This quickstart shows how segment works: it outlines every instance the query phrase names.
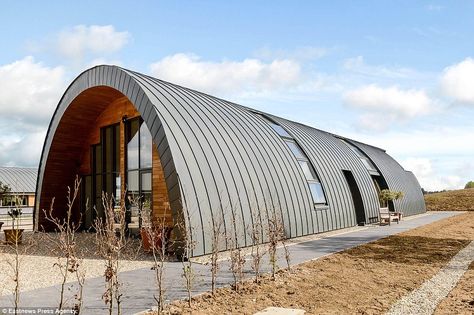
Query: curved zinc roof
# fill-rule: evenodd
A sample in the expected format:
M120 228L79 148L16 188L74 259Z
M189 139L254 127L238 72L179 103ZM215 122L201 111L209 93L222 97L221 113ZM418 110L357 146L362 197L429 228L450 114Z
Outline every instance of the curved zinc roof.
M186 225L196 243L194 255L209 253L212 236L212 225L214 220L222 220L226 235L235 237L240 247L253 244L249 232L256 222L264 224L274 212L283 220L287 237L295 237L353 226L357 224L351 191L342 171L351 171L360 191L367 222L378 220L378 196L370 174L358 156L335 135L307 126L261 112L202 93L132 71L114 66L98 66L83 72L70 86L59 103L50 125L41 160L37 194L41 195L44 173L47 166L49 152L58 126L72 101L83 92L93 87L106 86L118 91L124 95L134 104L150 130L159 153L165 176L172 209L177 214L183 206ZM425 208L421 189L412 174L407 172L383 150L357 142L351 142L368 155L385 178L389 188L406 191L410 190L402 201L396 203L396 207L407 215L424 212ZM276 121L291 135L302 149L315 169L322 184L328 205L321 207L315 207L305 176L295 157L283 140L269 125L266 118Z
M0 182L8 185L13 193L34 193L36 189L36 185L37 175L38 172L36 168L22 167L0 167Z

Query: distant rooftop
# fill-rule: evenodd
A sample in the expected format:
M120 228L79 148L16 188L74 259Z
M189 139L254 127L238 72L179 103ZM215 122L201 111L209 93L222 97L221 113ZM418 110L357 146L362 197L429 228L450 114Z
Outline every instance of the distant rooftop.
M8 167L0 166L0 182L6 184L10 187L12 192L17 193L34 193L36 189L37 173L37 168L21 167Z

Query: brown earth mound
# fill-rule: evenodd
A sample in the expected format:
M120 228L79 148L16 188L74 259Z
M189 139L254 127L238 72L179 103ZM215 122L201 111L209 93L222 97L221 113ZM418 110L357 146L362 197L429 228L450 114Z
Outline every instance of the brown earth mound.
M450 191L443 192L425 195L425 200L428 211L474 211L474 188L466 189Z

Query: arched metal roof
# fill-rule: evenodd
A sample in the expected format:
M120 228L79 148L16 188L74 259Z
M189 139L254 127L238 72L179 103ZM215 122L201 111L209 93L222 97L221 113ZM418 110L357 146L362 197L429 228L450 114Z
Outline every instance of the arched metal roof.
M38 178L37 195L41 197L42 181L50 147L60 120L71 102L85 90L98 86L108 86L122 93L134 104L150 130L158 149L164 171L172 209L176 213L184 206L184 217L187 227L196 243L193 255L210 253L213 220L222 220L226 235L235 237L240 247L253 244L249 232L257 219L264 225L271 214L275 213L283 219L286 236L294 237L352 226L356 224L354 208L349 188L342 171L347 170L352 172L361 192L367 219L378 217L378 197L369 173L361 161L352 150L334 135L236 104L135 72L114 66L98 66L83 72L70 86L61 100L52 119L43 150ZM282 139L267 123L262 114L277 122L291 134L306 154L318 173L327 198L327 206L315 209L306 179L296 159ZM381 170L391 189L422 191L413 175L408 173L382 150L356 143ZM422 195L407 193L410 197L402 201L406 215L425 211Z
M0 180L3 184L7 184L11 189L11 193L34 193L36 189L37 170L36 168L22 167L0 167Z
M403 212L404 216L414 215L426 211L426 208L422 191L420 186L416 178L413 173L405 170L403 168L398 162L382 150L356 141L351 141L368 155L370 159L374 162L386 181L389 189L404 192L404 196L402 199L396 200L394 202L395 211Z

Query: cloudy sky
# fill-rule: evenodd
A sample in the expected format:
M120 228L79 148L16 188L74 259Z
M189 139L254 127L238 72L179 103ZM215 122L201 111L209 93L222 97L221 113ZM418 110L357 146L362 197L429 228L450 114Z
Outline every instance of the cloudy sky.
M167 4L145 1L117 1L37 1L33 2L3 1L0 13L0 165L37 166L47 126L53 111L66 87L80 72L97 64L115 64L209 93L236 102L384 148L407 169L414 171L423 187L428 190L458 189L474 176L474 2L470 1L324 1L234 1L171 1Z

